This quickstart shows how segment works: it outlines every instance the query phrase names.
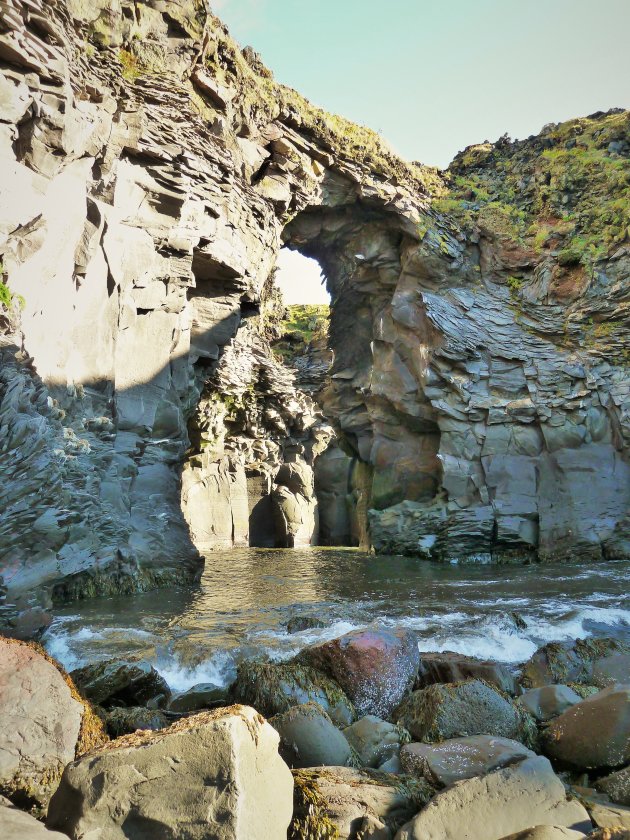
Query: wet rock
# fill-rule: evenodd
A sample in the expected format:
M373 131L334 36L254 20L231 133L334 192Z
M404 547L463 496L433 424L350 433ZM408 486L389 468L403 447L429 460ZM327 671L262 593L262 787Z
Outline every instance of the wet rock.
M440 653L421 653L418 677L416 681L415 688L419 689L435 683L449 683L471 679L477 679L482 680L513 696L520 694L521 690L516 677L503 665L499 663L465 656L461 654L447 651Z
M528 690L518 698L517 702L531 714L537 721L546 721L561 714L573 705L581 701L581 697L570 687L563 685L550 685Z
M411 687L416 676L419 662L417 643L413 634L403 630L376 629L352 631L339 638L306 649L298 656L298 660L327 674L336 680L351 700L360 714L371 714L386 718Z
M87 665L72 672L71 676L89 700L101 706L123 705L134 706L145 705L153 700L153 705L164 705L170 696L170 690L166 682L150 664L141 661L131 662L114 659Z
M141 730L151 730L156 731L168 727L170 722L166 716L158 710L151 710L144 707L118 707L105 712L105 720L108 733L110 737L115 738Z
M347 726L355 720L356 714L352 704L337 683L320 672L305 665L293 663L272 664L253 661L245 661L239 665L236 680L231 690L235 700L251 705L267 717L285 712L293 706L309 702L318 703L338 726Z
M227 688L210 683L200 683L193 686L185 691L174 694L168 702L167 707L169 711L180 713L187 713L199 710L207 709L222 705L226 705L229 693Z
M599 680L603 682L628 667L629 645L616 639L587 639L563 642L552 642L537 650L528 662L522 667L521 682L526 688L535 688L551 684L580 683L586 685L599 685L594 679L594 672L599 672Z
M583 832L560 826L542 825L514 833L501 840L578 840L587 836Z
M79 696L71 680L37 645L0 638L0 791L21 806L32 809L37 815L44 811L51 796L58 784L64 766L77 755L94 745L106 740L101 723Z
M343 734L357 753L363 766L375 768L380 767L398 754L401 745L407 743L410 739L409 733L401 727L378 718L369 714L343 730Z
M0 836L5 840L67 840L67 835L47 830L44 825L32 816L14 807L10 801L0 795Z
M564 785L554 773L548 760L539 756L525 760L512 767L497 770L485 776L461 781L438 793L418 815L401 829L395 840L426 840L427 836L444 840L498 840L534 825L562 826L583 832L590 830L591 824L586 811L577 801L567 799Z
M293 782L290 772L277 753L278 734L251 708L236 706L185 718L162 732L139 732L124 737L68 765L49 809L48 826L62 831L74 840L93 835L107 836L111 840L143 840L148 836L185 837L195 840L205 840L210 834L222 839L282 840L291 819Z
M287 711L270 719L270 723L280 735L280 753L290 767L297 768L324 766L357 766L358 759L347 739L334 725L324 710L317 703L307 703L292 707Z
M286 628L288 633L292 634L315 628L320 628L325 626L323 621L313 616L305 615L297 615L291 617L284 625Z
M593 661L592 670L589 681L595 686L603 688L619 683L630 684L630 652L623 653L619 652Z
M630 766L599 779L595 783L595 788L609 797L611 801L619 805L630 806Z
M382 772L393 774L402 774L403 770L399 754L396 754L382 764L376 768Z
M536 736L536 727L529 715L489 685L478 680L470 680L449 684L436 684L414 692L399 706L395 713L396 722L408 729L414 739L427 744L448 739L477 735L489 735L516 740L526 745L532 744Z
M382 837L391 838L399 827L428 802L434 791L425 781L396 776L374 770L337 767L325 767L318 770L294 770L295 788L294 816L289 835L289 840L315 840L319 838L337 838L341 840L350 840L364 820L368 819L370 832L383 825L390 834L373 835L375 839Z
M535 754L520 743L509 739L483 735L451 739L434 745L417 743L406 744L401 750L400 758L403 769L408 774L423 777L436 786L443 787L464 779L485 775L494 770L515 764L527 758L535 757Z
M616 768L630 762L630 686L611 686L573 706L550 723L543 734L543 745L546 754L564 764L579 768Z

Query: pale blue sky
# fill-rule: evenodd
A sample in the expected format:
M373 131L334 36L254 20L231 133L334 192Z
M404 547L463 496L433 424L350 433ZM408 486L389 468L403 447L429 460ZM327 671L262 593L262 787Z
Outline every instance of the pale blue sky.
M544 124L615 107L630 107L630 0L359 0L216 0L210 3L242 46L252 44L279 81L294 87L318 105L378 130L404 158L443 167L466 145L508 134L519 139L538 132Z

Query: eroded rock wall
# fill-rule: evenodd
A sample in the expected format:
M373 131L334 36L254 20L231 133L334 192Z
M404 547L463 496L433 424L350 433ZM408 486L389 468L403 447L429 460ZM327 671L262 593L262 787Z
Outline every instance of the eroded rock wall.
M199 1L8 0L0 9L0 250L4 280L24 301L20 331L4 339L2 377L2 579L14 605L35 597L62 599L195 578L201 567L188 528L197 542L224 546L269 539L269 510L289 545L312 541L317 526L312 464L336 425L348 458L343 461L356 541L371 540L377 550L450 558L626 556L628 494L627 323L629 250L616 208L601 229L583 208L593 177L588 171L568 184L569 163L554 159L560 175L527 168L528 147L503 144L460 162L448 177L396 159L375 134L313 107L295 92L277 85L251 49L241 51ZM268 349L273 330L271 273L282 243L320 259L333 299L330 339L335 359L320 411ZM513 206L524 226L534 212L519 206L514 185L486 173L507 172L499 156L519 158L520 192L542 218L549 200L566 195L583 228L600 232L602 247L567 254L579 239L556 224L554 235L571 239L563 249L504 222ZM605 153L614 163L609 193L625 197L628 155L626 115ZM467 190L462 187L471 172L486 185Z

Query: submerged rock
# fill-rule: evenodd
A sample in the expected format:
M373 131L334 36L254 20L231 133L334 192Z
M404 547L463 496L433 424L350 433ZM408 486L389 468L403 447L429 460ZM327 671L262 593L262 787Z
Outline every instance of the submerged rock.
M543 734L543 746L547 755L565 764L579 768L613 768L622 766L630 762L630 686L619 686L607 688L573 706L551 722Z
M105 712L105 720L108 733L113 739L140 730L151 730L156 731L168 727L170 722L166 716L159 710L151 710L144 707L118 707Z
M0 638L0 792L22 806L33 809L38 814L45 810L51 796L58 784L64 767L78 755L106 740L102 725L90 707L80 697L72 681L58 665L38 645Z
M429 801L434 791L425 781L390 775L379 771L338 767L325 767L318 770L294 770L295 788L294 816L288 836L290 840L348 840L357 836L359 828L372 832L380 830L383 834L365 833L366 837L390 839L399 827Z
M402 630L377 629L352 631L336 639L307 648L299 654L298 660L327 674L336 680L351 700L360 714L371 714L386 718L400 701L411 687L416 677L419 663L419 654L416 640L412 633Z
M359 763L356 754L347 739L334 725L324 710L317 703L308 703L292 707L287 711L271 718L269 722L280 735L280 754L291 768L301 768L323 766L355 766Z
M537 756L525 760L515 766L497 770L487 775L458 782L438 793L418 815L401 829L395 840L426 840L432 838L449 840L499 840L536 825L562 826L583 832L591 830L591 823L584 807L574 800L568 800L564 786L554 773L548 760Z
M518 698L517 702L533 716L537 721L546 721L558 716L583 699L571 688L564 685L551 685L528 690Z
M62 831L74 840L94 835L114 840L144 840L148 837L184 837L188 840L206 840L210 836L223 840L284 840L292 812L293 781L290 772L277 753L278 735L252 708L235 706L189 717L160 732L139 732L124 737L68 765L49 809L47 826Z
M199 683L186 690L173 695L166 706L169 711L180 713L185 713L212 708L217 706L226 705L228 699L229 691L226 687L218 686L212 683Z
M506 666L496 662L470 657L457 653L447 651L439 653L421 653L418 677L414 688L419 689L435 683L451 683L473 678L482 680L513 696L520 694L521 690L515 675L510 672Z
M476 679L449 684L435 684L412 693L398 708L395 713L396 721L407 729L415 740L428 743L465 736L489 735L516 740L530 746L536 739L536 727L530 716L489 685Z
M315 628L321 628L325 626L324 622L320 619L316 617L307 615L297 615L291 617L284 624L288 633L292 634Z
M410 742L410 734L402 727L380 719L369 714L343 730L343 734L357 753L364 767L378 768L394 757L398 755L401 745Z
M436 786L445 787L459 780L485 775L494 770L515 764L527 758L536 757L533 752L514 740L486 735L478 735L469 737L450 739L434 744L410 743L402 748L400 754L401 763L404 771L411 775L423 777Z
M115 705L141 706L151 702L156 705L165 705L171 693L165 679L148 663L141 661L125 661L114 659L105 661L87 665L72 672L71 676L88 699L97 704L105 707Z
M315 669L298 663L264 663L253 661L246 661L239 664L236 681L231 688L232 695L236 701L249 704L268 717L285 712L293 706L309 702L314 702L320 705L338 726L347 726L355 720L356 714L353 705L336 682Z
M630 645L612 638L580 639L573 641L548 643L535 652L529 661L522 667L521 682L525 688L536 688L551 684L561 684L574 683L604 687L612 681L630 681L629 661Z

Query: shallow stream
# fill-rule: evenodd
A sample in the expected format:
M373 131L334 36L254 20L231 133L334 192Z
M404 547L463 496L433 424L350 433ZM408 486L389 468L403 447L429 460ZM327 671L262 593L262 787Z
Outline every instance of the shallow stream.
M590 565L473 566L444 565L400 557L374 556L351 549L238 549L208 554L202 580L197 587L155 591L137 596L95 599L60 610L43 643L69 670L86 662L117 656L137 655L154 664L174 690L181 690L200 682L229 683L239 659L266 654L275 661L290 657L307 645L373 624L408 627L418 634L420 650L452 650L514 664L524 661L544 642L593 636L613 636L630 640L630 563L614 562ZM312 616L322 620L326 626L290 635L282 624L296 614Z

